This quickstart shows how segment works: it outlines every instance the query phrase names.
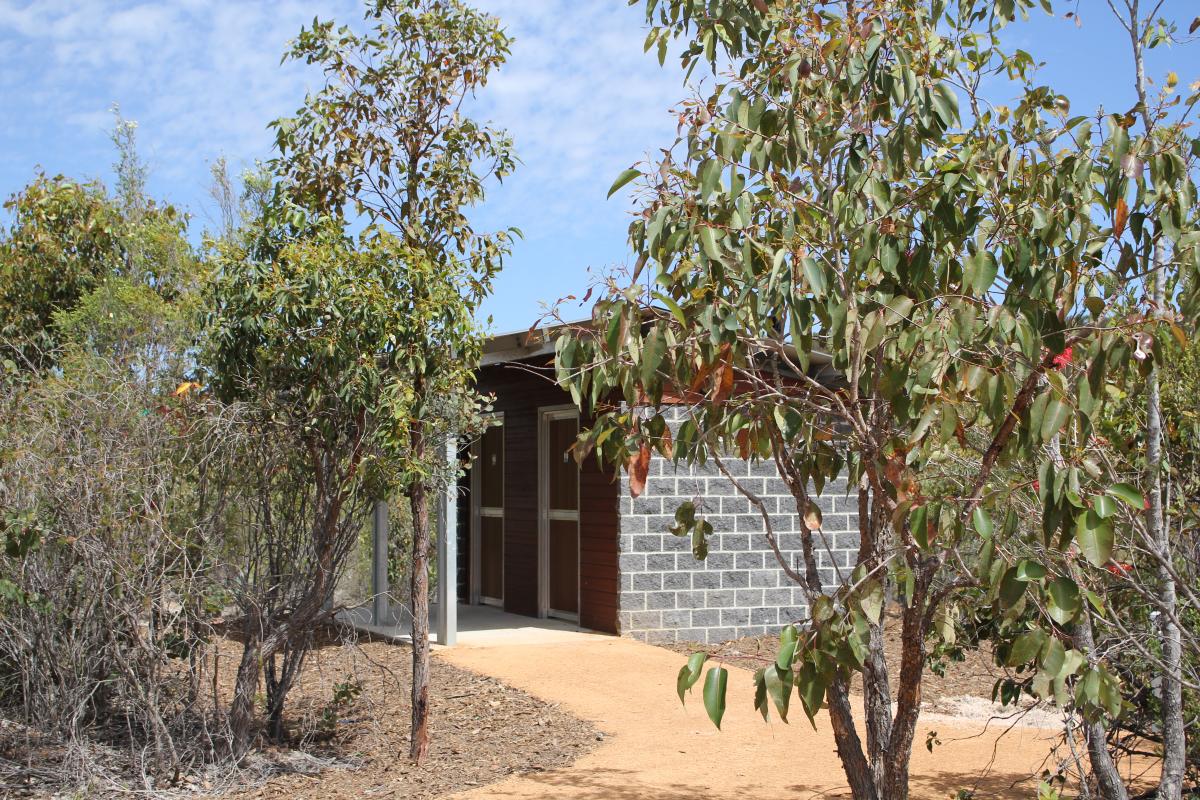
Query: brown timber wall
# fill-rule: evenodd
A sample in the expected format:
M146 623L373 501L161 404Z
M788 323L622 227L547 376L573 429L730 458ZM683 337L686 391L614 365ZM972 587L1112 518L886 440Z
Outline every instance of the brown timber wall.
M529 362L488 366L479 371L479 389L495 396L493 409L504 414L505 439L504 610L527 615L537 615L538 547L538 410L543 407L570 405L570 396L553 383L550 370L535 370ZM602 468L590 457L580 471L580 626L595 630L616 633L619 586L618 559L618 484L612 471ZM467 596L469 553L469 479L464 479L459 507L460 596Z

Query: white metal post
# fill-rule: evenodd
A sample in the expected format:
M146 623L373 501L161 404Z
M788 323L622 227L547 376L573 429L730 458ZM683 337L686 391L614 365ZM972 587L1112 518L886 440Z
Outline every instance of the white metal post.
M456 644L457 634L457 482L451 481L447 485L440 502L438 517L438 588L437 639L439 644L449 646ZM457 438L450 436L446 448L447 464L453 464L457 459Z
M391 624L390 612L388 574L388 545L389 533L388 504L386 500L377 500L374 505L372 547L372 624L378 626Z

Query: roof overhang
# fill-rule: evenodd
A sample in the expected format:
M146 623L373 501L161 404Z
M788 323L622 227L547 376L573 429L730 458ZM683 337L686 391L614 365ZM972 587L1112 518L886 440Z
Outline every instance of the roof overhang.
M576 321L535 326L524 330L507 332L493 335L484 341L480 367L500 364L521 361L553 354L555 349L555 340L561 332L592 324L590 318ZM809 354L810 373L813 366L821 373L827 373L833 361L830 354L814 348ZM794 355L797 351L788 345Z
M483 345L480 366L485 367L500 364L525 360L554 353L556 337L562 330L587 324L590 320L581 320L576 322L535 326L528 329L497 334L486 339Z

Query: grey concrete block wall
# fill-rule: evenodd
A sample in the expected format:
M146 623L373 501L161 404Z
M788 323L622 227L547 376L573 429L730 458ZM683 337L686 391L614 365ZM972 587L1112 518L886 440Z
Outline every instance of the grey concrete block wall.
M787 576L769 547L761 514L712 463L701 467L678 466L656 455L652 458L645 493L635 500L629 496L628 475L621 473L619 559L621 571L618 623L621 634L653 642L688 641L712 643L771 632L807 616L803 590ZM828 585L847 575L858 548L857 497L846 496L844 480L826 486L821 496L813 498L822 509L824 543L816 536L814 543L823 582ZM741 484L764 499L781 553L795 571L804 571L794 501L772 463L753 464L733 458L724 463ZM701 562L693 557L690 539L670 534L676 508L687 500L713 525L708 558Z

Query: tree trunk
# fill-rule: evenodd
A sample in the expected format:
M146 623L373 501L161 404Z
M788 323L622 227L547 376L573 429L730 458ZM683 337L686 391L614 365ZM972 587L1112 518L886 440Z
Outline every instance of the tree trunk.
M237 673L230 713L230 726L232 738L232 754L235 760L239 760L245 755L249 748L254 717L254 700L258 685L261 665L261 642L256 638L247 638Z
M1162 473L1163 467L1161 401L1157 364L1151 367L1147 388L1147 460L1149 499L1147 527L1152 546L1155 552L1158 588L1158 626L1162 649L1163 672L1161 676L1160 691L1162 710L1163 762L1157 800L1181 800L1186 761L1186 745L1183 712L1181 671L1182 655L1181 634L1177 621L1177 589L1171 568L1173 554L1164 515ZM1163 301L1163 271L1166 267L1165 244L1160 237L1155 249L1156 269L1153 280L1153 299L1160 308Z
M863 753L862 744L854 724L853 712L849 701L847 685L839 680L831 684L827 691L828 710L834 734L837 752L850 787L854 800L881 800L881 795L877 792L870 763Z
M871 624L867 653L862 674L866 728L867 757L872 769L872 779L876 787L884 786L884 758L892 733L891 689L885 655L884 630L887 600L885 592L884 609L878 624ZM858 497L860 544L858 562L869 571L875 570L883 563L886 539L877 534L879 521L873 518L869 490L860 486Z
M410 487L409 495L413 530L413 544L410 589L412 618L412 644L413 658L411 696L411 732L409 756L414 762L421 763L428 750L428 707L430 651L429 640L429 586L428 559L430 540L428 499L425 485L419 480ZM418 431L412 438L413 458L416 463L424 463L426 444L422 433Z
M273 654L269 657L264 675L266 692L267 732L271 740L280 743L285 742L286 736L283 715L287 697L294 683L296 677L300 672L308 650L311 646L310 636L304 635L297 645L284 647L281 655ZM281 663L277 672L277 656Z
M1099 721L1088 721L1084 719L1083 728L1092 774L1097 784L1097 791L1101 800L1128 800L1128 793L1107 745L1105 726ZM1093 651L1094 645L1090 613L1086 606L1076 627L1073 639L1075 648L1084 653L1091 663L1094 657Z
M888 800L907 800L909 789L909 768L916 727L920 711L922 680L926 657L925 639L926 633L926 607L929 600L929 584L932 578L932 566L924 565L916 577L913 593L903 611L901 637L901 659L897 691L897 711L893 720L890 738L885 755L885 781L880 794Z
M1155 553L1160 596L1158 628L1162 646L1163 671L1160 688L1162 709L1163 761L1157 800L1180 800L1186 761L1186 743L1182 707L1181 637L1177 622L1177 589L1170 568L1172 553L1162 506L1162 432L1161 403L1157 365L1152 363L1147 388L1147 463L1150 506L1147 519L1150 544ZM1154 122L1148 102L1143 37L1152 21L1140 19L1139 0L1127 0L1128 20L1127 29L1130 35L1135 71L1135 84L1147 141L1153 136ZM1161 233L1154 249L1155 268L1152 280L1151 296L1155 317L1159 314L1164 302L1164 273L1168 266L1166 243Z

